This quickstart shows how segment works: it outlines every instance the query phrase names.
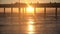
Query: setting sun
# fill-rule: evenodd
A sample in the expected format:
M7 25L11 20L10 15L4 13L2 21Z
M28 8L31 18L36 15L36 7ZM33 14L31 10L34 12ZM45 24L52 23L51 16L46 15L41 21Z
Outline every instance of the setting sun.
M27 9L27 13L34 13L34 8L30 6L28 7L27 7L26 11Z

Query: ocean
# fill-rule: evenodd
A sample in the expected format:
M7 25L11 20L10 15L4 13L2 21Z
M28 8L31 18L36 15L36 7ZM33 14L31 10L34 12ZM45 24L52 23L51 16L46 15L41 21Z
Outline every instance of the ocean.
M59 9L58 11L57 15L58 13L57 20L54 12L52 13L46 13L46 16L44 18L44 13L40 13L32 14L24 14L12 13L14 14L9 13L3 14L5 13L0 13L0 34L60 34L60 18ZM53 11L52 9L51 12ZM49 12L50 12L50 11L49 10Z

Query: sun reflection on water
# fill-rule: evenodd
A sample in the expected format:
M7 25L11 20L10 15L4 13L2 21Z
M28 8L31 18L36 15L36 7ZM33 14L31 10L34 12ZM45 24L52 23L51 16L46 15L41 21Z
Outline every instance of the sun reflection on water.
M28 25L28 31L31 32L34 30L33 27L33 25Z
M35 20L31 19L28 19L28 23L31 24L35 23L33 21Z
M33 34L34 32L34 26L30 24L29 26L28 24L28 34Z
M34 32L34 27L33 23L34 25L34 21L33 17L32 17L28 19L28 34L33 34Z

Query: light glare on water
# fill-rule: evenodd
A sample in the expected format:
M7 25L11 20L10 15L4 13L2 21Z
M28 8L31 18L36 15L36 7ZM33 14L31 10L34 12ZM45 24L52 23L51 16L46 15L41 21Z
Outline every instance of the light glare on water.
M33 34L34 32L34 25L31 24L34 24L34 20L30 18L29 20L28 18L28 24L29 22L28 27L28 34Z
M35 20L31 19L28 19L28 23L31 24L35 23L33 21Z
M34 28L33 25L28 25L28 30L29 32L33 32Z
M37 15L38 16L30 14L26 15L20 15L24 17L21 18L21 20L19 16L16 16L19 14L15 14L13 15L12 16L12 17L7 15L5 19L5 17L0 17L0 24L4 25L0 27L0 30L1 34L58 34L57 31L59 32L60 28L59 25L60 27L59 21L60 23L60 17L59 17L56 25L56 21L54 17L56 16L51 17L53 16L49 16L45 18L47 19L44 21L44 17L41 16L41 14ZM10 18L9 19L9 17L10 17ZM11 24L12 24L12 25L11 26ZM57 28L57 26L58 26L58 27ZM57 29L57 30L56 31L56 29Z

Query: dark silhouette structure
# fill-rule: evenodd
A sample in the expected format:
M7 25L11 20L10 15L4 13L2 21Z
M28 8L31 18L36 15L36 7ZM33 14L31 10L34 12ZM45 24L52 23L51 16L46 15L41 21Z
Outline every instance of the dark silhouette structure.
M29 5L35 7L54 7L52 8L58 7L56 8L60 7L60 3L30 3ZM18 7L22 8L26 8L28 5L26 3L16 3L14 4L0 4L0 8L5 8L3 7L9 8L13 7L16 8L14 7L20 8Z
M36 8L44 8L44 16L46 16L46 8L56 8L55 10L56 20L57 18L57 8L59 8L60 8L60 3L30 3L29 5L33 7L34 7L34 12L36 15ZM0 8L4 8L4 15L5 13L5 8L11 8L11 14L13 12L13 8L19 8L19 14L20 12L20 8L25 8L29 6L25 3L16 3L14 4L0 4Z

